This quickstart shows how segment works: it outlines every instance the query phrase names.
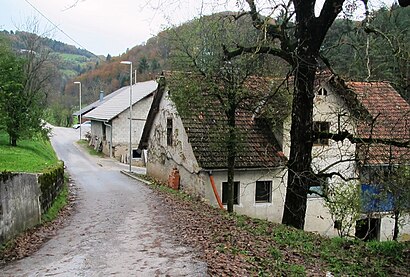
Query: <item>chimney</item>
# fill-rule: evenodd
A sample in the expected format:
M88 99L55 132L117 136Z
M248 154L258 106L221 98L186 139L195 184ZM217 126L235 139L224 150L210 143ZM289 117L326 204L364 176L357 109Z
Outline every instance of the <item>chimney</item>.
M104 92L102 91L100 91L99 100L102 101L103 101L104 96Z

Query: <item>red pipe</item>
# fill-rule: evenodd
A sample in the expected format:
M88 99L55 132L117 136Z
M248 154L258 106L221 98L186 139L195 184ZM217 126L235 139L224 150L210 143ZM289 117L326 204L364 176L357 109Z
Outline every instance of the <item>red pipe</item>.
M224 207L221 200L215 185L214 179L211 171L208 172L210 180L214 194L220 208L223 209L224 209Z

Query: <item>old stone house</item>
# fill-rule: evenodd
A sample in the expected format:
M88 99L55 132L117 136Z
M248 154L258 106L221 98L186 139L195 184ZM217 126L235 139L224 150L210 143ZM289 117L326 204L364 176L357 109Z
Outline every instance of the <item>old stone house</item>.
M107 155L128 163L129 155L130 119L129 115L130 99L130 87L126 86L114 92L114 96L109 99L85 115L86 119L91 120L91 144L97 149L99 149ZM136 151L153 97L154 92L157 88L157 82L153 80L139 83L132 85L132 122L131 126L132 130L132 145L133 149L132 154L133 163L139 161L141 157L139 152Z
M216 135L213 127L219 119L219 115L215 115L211 118L201 115L194 118L185 118L181 117L169 97L170 91L163 85L154 98L139 148L148 150L147 174L166 183L173 169L179 170L181 190L201 198L213 205L217 206L217 202L211 186L210 174L213 175L218 193L225 203L225 185L227 181L226 156L223 150L214 148L215 140L222 139ZM270 220L274 222L281 222L287 182L286 159L290 150L289 120L285 120L282 130L270 130L261 118L244 110L237 113L237 124L246 136L242 137L242 150L238 155L235 172L235 201L234 210L239 213ZM389 138L404 139L393 132L394 128L391 121L382 120L380 113L389 112L382 117L395 118L395 127L408 120L401 112L409 109L395 90L386 83L339 83L332 75L318 80L314 110L314 126L316 133L350 134L357 139L369 137L368 126L377 122L373 119L377 117L385 124L389 125L392 132L385 134ZM327 138L318 138L314 141L312 166L315 172L324 175L323 182L330 187L340 187L358 184L366 166L370 165L371 157L363 154L382 152L387 147L379 144L358 143L347 138L337 141ZM305 230L329 236L337 236L340 230L339 219L330 213L321 194L323 186L312 186L308 199L305 223ZM382 240L391 239L393 224L389 211L362 214L364 219L372 217L377 219L377 238ZM394 109L390 108L382 109L386 104L380 103L382 95L389 95L389 103L401 108ZM355 224L352 224L349 234L355 235ZM402 234L410 233L407 226L403 226ZM379 150L365 152L364 147ZM372 137L376 136L376 129L372 127ZM401 158L405 157L404 150L400 148ZM408 128L402 133L409 138Z

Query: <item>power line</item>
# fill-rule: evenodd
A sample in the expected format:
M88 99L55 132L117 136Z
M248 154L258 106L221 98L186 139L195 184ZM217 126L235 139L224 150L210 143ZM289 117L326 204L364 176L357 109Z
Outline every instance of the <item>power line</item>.
M73 42L78 46L88 51L85 47L78 42L63 30L59 27L46 16L38 9L32 4L27 0L24 1L27 3L36 11L43 17L51 24L55 27L54 28L58 30ZM92 54L97 57L101 59L100 57L93 53L89 51Z

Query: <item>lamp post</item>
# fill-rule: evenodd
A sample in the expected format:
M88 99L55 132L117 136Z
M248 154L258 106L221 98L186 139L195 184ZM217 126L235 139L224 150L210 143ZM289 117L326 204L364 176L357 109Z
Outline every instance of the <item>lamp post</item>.
M79 115L79 120L80 136L80 141L82 137L81 133L82 115L81 108L82 98L81 100L82 95L81 91L82 87L81 82L77 81L75 82L74 83L74 84L78 84L79 86L79 110L80 108Z
M129 101L129 172L132 172L131 168L132 158L132 72L132 62L130 61L122 61L119 63L123 64L130 65L130 82Z

